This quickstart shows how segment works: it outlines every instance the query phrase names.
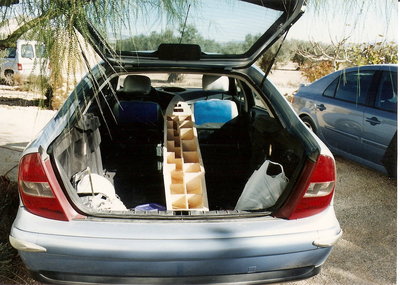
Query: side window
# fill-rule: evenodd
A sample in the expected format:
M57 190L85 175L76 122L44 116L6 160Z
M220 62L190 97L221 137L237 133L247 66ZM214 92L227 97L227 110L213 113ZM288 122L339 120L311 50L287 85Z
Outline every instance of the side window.
M35 45L35 53L37 58L44 58L45 56L45 46L42 44L39 44Z
M33 48L31 44L23 44L25 45L21 45L21 56L24 58L32 58L34 57L34 53Z
M6 58L15 58L16 56L16 48L7 48L6 53Z
M397 108L398 87L397 76L397 72L392 72L384 71L382 74L377 90L377 94L375 100L374 106L377 108L382 109L387 111L396 112Z
M361 71L359 72L350 72L342 73L339 79L339 83L336 91L335 98L359 104L366 104L367 100L369 88L373 79L374 71Z
M236 97L239 101L244 102L245 102L245 92L242 85L242 82L238 81L236 81Z
M259 94L253 91L252 92L253 96L255 105L256 106L258 107L266 110L267 108L265 104L261 98Z
M329 85L325 91L324 90L323 96L330 97L334 97L337 87L339 79L338 77L337 79L336 79Z

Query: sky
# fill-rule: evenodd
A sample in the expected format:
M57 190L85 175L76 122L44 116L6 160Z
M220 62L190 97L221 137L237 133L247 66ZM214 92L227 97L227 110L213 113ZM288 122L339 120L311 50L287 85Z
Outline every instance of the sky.
M332 41L335 43L349 36L349 42L359 43L364 42L378 42L383 40L390 41L398 41L398 4L396 0L392 0L391 6L385 6L386 1L380 0L367 1L362 5L363 0L348 0L357 2L355 11L346 12L338 6L341 1L335 0L327 0L327 5L326 9L318 11L308 6L304 14L292 28L288 34L288 38L323 42L328 43ZM376 2L377 4L371 3L372 2Z

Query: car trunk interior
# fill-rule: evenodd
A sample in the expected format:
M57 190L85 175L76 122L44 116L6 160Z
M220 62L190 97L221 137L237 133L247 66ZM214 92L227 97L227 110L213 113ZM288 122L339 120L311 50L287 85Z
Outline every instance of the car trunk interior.
M198 124L203 118L194 112L192 125L199 152L200 162L204 168L204 179L208 204L207 210L198 209L197 214L204 214L214 211L223 211L234 214L242 211L235 211L235 207L251 175L267 160L281 164L289 183L285 190L285 194L289 191L302 165L304 152L301 142L288 132L269 110L249 104L248 93L255 92L241 82L241 92L231 92L232 88L222 94L218 91L200 89L166 88L151 88L146 96L135 95L135 104L112 84L105 86L97 100L92 100L87 110L54 141L50 149L51 155L65 184L70 184L65 188L75 205L81 196L76 190L83 173L97 174L107 179L113 186L118 197L123 203L129 213L137 213L143 205L153 205L151 213L169 212L172 216L186 211L168 211L166 204L165 172L167 147L166 121L170 120L171 127L177 125L166 115L172 99L179 98L178 102L186 102L191 110L195 110L197 102L213 102L218 105L228 103L237 107L237 114L222 123L210 123ZM198 160L189 161L188 167L197 167ZM182 159L186 164L185 145L183 145ZM230 85L239 84L237 79L228 81ZM274 205L256 211L269 211ZM112 92L111 88L116 88L118 92ZM90 181L93 193L93 182ZM211 113L206 113L209 118Z

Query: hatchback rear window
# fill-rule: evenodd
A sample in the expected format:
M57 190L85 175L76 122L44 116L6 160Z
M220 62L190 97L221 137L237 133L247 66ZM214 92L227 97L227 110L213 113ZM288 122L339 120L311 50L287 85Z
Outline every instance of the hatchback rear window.
M183 5L177 9L179 15L171 15L160 9L159 5L144 2L141 8L133 7L128 8L134 10L125 12L135 16L127 19L123 26L117 27L115 21L106 25L108 42L121 52L142 51L155 51L161 43L198 44L203 52L210 53L239 55L248 51L264 33L278 21L284 12L270 8L243 1L226 1L200 0L198 1L189 1L194 3ZM101 23L94 23L96 27ZM274 7L273 3L269 4Z

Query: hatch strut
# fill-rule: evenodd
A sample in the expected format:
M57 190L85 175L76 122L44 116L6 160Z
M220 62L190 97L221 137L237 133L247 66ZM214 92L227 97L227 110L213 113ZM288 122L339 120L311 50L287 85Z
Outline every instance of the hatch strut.
M184 34L187 23L187 21L189 13L191 6L191 4L189 4L186 15L183 27L182 28L181 35L180 39L179 44L181 44Z
M285 34L275 54L271 60L271 61L265 72L265 74L260 84L261 89L263 85L265 80L271 69L274 63L276 58L279 53L283 43L285 40L289 30L290 29L286 30Z

